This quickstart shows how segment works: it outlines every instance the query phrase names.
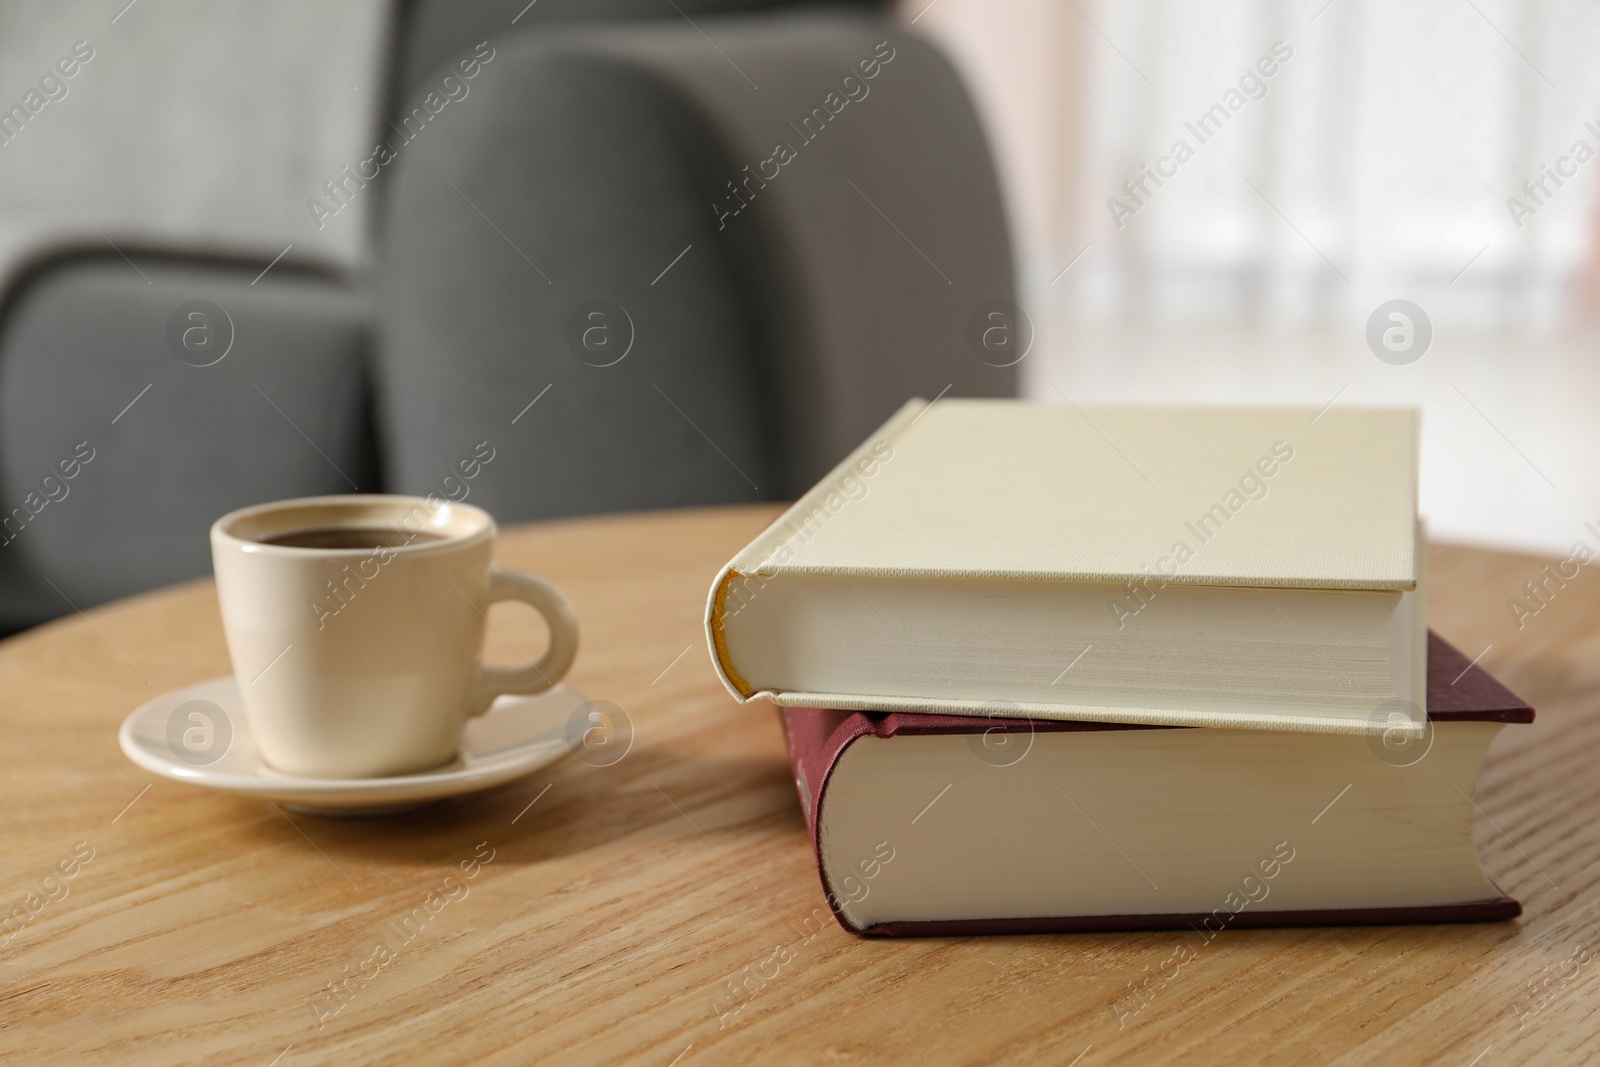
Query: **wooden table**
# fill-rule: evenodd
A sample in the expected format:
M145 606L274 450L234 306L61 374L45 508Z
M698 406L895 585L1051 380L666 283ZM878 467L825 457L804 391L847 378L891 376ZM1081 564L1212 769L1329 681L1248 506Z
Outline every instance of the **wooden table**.
M1478 841L1489 872L1528 907L1519 923L1483 926L1226 932L1147 1010L1120 1029L1109 1005L1171 952L1174 933L899 941L859 941L831 924L811 937L799 925L823 903L774 713L733 704L712 677L700 623L706 589L717 568L778 511L760 506L551 523L506 533L499 560L547 574L573 596L585 631L572 685L624 708L637 734L629 756L606 768L570 759L504 789L383 820L326 820L152 778L119 753L117 724L147 697L229 671L212 585L195 582L69 618L0 644L0 714L4 725L0 905L9 912L64 858L93 855L0 953L0 1058L13 1063L295 1065L313 1063L816 1063L1432 1063L1474 1066L1595 1059L1600 933L1591 923L1600 855L1600 719L1592 709L1600 673L1600 587L1585 569L1519 630L1506 602L1544 561L1462 548L1432 550L1432 623L1539 707L1538 723L1502 734L1480 787ZM362 965L385 922L420 905L458 863L489 850L494 860L395 959L329 1017L326 990ZM492 658L510 661L540 648L539 623L519 608L495 611ZM727 986L784 946L794 959L741 1002ZM1521 1021L1513 1007L1541 980L1543 1007Z

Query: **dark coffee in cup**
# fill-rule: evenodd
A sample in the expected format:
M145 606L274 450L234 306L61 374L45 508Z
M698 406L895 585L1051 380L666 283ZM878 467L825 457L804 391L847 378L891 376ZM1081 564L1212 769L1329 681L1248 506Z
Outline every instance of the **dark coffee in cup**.
M291 531L260 538L259 543L284 547L327 550L354 550L401 547L444 541L446 536L429 531L416 531L383 527L351 526L325 526Z

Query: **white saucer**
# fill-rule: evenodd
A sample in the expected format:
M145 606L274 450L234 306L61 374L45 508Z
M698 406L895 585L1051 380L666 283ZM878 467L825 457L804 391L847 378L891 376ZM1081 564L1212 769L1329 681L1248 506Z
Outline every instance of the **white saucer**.
M501 696L486 714L468 721L459 758L432 771L394 777L353 779L302 778L282 774L265 765L257 751L234 677L228 676L171 691L140 706L125 719L118 734L122 750L135 764L164 778L212 789L269 799L294 810L321 815L380 815L415 807L435 800L489 789L556 762L573 748L567 729L569 717L586 699L563 684L537 696ZM177 757L168 741L169 719L179 705L192 700L210 701L224 711L232 735L222 756L200 766Z

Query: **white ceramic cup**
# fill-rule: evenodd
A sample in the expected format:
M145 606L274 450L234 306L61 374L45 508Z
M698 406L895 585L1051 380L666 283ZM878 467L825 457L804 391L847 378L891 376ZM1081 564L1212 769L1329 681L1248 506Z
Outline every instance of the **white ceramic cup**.
M216 520L210 533L215 575L227 642L250 728L263 760L275 770L297 776L343 778L401 775L436 767L456 758L467 719L485 712L498 694L534 694L550 688L568 671L577 650L577 624L571 604L555 586L534 575L498 568L490 561L495 522L480 508L434 499L373 494L295 499L241 509ZM478 660L491 602L518 599L540 611L549 627L549 645L541 661L521 668L487 667ZM328 527L390 530L395 547L309 548L263 543L286 534Z

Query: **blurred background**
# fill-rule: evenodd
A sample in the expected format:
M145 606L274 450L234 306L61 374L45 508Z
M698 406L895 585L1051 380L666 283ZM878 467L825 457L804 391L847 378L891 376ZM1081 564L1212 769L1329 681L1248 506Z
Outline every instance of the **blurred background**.
M1600 150L1600 69L1590 60L1600 36L1600 14L1593 6L1555 0L1449 0L1445 2L1070 0L911 0L899 12L948 50L972 89L995 148L1018 256L1020 300L1037 323L1038 351L1021 365L1026 395L1058 401L1057 386L1078 402L1270 402L1419 405L1424 413L1422 508L1435 538L1565 554L1588 520L1600 522L1600 447L1592 411L1600 386L1594 342L1597 287L1594 153ZM1365 331L1374 310L1394 298L1413 301L1431 320L1432 344L1413 362L1395 366L1374 358ZM1189 129L1265 56L1284 56L1224 121ZM1136 200L1123 189L1182 139L1194 154Z
M1436 538L1562 554L1600 514L1593 349L1600 70L1592 61L1600 13L1575 1L1435 0L1390 6L1356 0L1044 0L791 3L775 0L248 0L224 7L195 0L0 0L0 631L209 572L208 523L226 510L271 498L352 491L431 493L488 507L503 523L649 508L793 498L910 396L1025 396L1047 402L1414 404L1424 409L1422 507Z

